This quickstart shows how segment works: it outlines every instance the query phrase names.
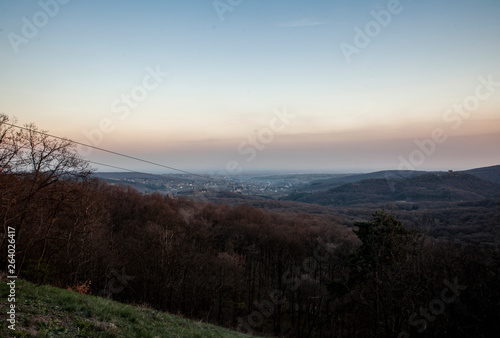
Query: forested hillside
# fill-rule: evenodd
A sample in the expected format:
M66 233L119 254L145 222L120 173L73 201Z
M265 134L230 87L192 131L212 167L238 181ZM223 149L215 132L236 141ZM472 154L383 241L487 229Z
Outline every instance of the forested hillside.
M5 234L9 226L15 228L16 246L16 269L19 276L36 283L75 288L86 286L90 293L127 303L146 304L157 309L233 328L239 331L301 337L407 336L418 333L424 336L458 336L481 337L499 330L499 286L500 253L497 245L466 245L435 241L406 226L390 214L374 210L371 219L352 223L345 214L315 215L303 212L274 212L243 205L232 206L170 198L158 194L144 195L134 190L108 184L92 177L86 163L76 155L68 141L50 139L32 126L20 133L2 125L0 180L1 194L0 214ZM6 270L7 256L3 255L0 259L1 270ZM5 236L1 241L2 252L6 252Z
M500 165L495 165L497 166L492 166L488 167L478 168L465 171L465 172L490 181L495 183L500 184Z
M428 173L407 178L375 179L368 179L353 183L347 183L327 191L303 195L294 199L298 201L334 206L340 206L386 202L471 202L475 202L488 199L500 198L500 185L467 173L453 172L441 174Z

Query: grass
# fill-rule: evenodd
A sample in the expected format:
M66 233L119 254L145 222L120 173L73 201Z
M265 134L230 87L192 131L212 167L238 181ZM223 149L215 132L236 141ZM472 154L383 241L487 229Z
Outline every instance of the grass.
M5 280L0 280L0 311L3 315L0 324L0 337L64 336L79 337L226 337L251 337L227 329L212 325L187 319L147 308L128 305L102 298L78 293L49 286L38 286L23 280L16 280L16 330L9 329L6 314L10 304L7 300L7 295L9 290Z

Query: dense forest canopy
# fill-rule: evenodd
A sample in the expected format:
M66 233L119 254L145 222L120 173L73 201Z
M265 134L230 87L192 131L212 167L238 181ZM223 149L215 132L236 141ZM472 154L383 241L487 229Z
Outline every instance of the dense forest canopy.
M141 194L130 188L110 185L92 176L88 163L78 156L70 141L53 139L42 133L32 124L20 130L12 127L7 116L2 115L0 122L0 214L4 234L9 226L16 228L18 276L39 283L47 283L61 287L89 286L87 292L125 302L150 305L159 309L249 332L300 337L354 337L458 336L481 337L499 331L500 299L499 289L500 253L498 245L458 244L451 241L438 241L409 228L390 213L374 210L372 219L352 223L343 215L315 215L303 212L285 211L275 212L242 204L234 206L167 197L159 194ZM7 263L4 254L0 259L3 271ZM6 241L2 238L2 252L6 252Z

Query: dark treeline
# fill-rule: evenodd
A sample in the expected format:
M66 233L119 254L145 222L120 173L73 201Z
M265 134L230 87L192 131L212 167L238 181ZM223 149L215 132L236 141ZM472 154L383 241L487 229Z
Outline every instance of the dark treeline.
M159 309L257 334L303 337L401 337L416 336L485 337L499 331L500 305L500 251L496 246L465 245L433 241L412 230L408 230L394 217L383 212L375 212L371 221L355 223L353 228L341 227L345 220L302 213L275 213L242 205L233 207L164 197L158 194L142 195L133 190L108 184L93 178L85 163L72 151L70 142L51 139L36 132L34 125L25 131L18 131L1 124L0 155L0 214L5 234L8 227L16 228L16 266L19 276L38 283L48 283L61 287L75 287L86 283L93 294L135 304L147 304ZM6 270L6 239L2 238L1 269Z

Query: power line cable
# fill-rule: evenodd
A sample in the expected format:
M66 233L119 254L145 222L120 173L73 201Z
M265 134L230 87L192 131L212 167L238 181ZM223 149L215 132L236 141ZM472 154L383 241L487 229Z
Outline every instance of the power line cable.
M130 172L135 173L151 176L162 179L167 179L169 178L162 174L157 174L144 172L117 166L103 163L94 161L87 160L83 159L85 162L98 165L112 168ZM215 180L217 179L212 179Z
M3 124L9 125L20 129L38 133L47 136L65 141L84 146L101 151L127 158L168 169L206 179L215 180L219 180L221 179L212 178L202 175L197 174L184 170L165 165L136 157L128 155L114 151L91 145L76 141L66 138L54 135L41 131L26 127L19 126L8 122L3 122ZM121 168L116 167L116 168L128 171L132 171L132 170ZM110 165L104 165L106 166L115 167Z
M125 168L113 165L111 165L94 161L84 159L85 162L98 165L112 168L126 171L135 173L146 174L154 176L158 176L160 175L146 173L137 171L132 169Z
M195 174L187 171L145 160L124 154L102 148L71 140L71 139L61 137L27 127L23 127L3 121L2 124L9 125L13 127L34 132L39 134L69 142L71 143L78 144L92 148L102 151L129 158L143 162L159 166L187 174L204 179L212 181L217 181L225 183L236 183L226 179L228 178L222 179L216 178ZM135 170L90 160L83 158L81 160L87 163L94 164L139 174L151 176L156 178L165 179L170 179L164 175L160 174L155 174L142 172ZM203 195L201 200L207 200Z

